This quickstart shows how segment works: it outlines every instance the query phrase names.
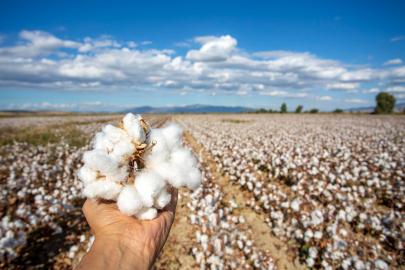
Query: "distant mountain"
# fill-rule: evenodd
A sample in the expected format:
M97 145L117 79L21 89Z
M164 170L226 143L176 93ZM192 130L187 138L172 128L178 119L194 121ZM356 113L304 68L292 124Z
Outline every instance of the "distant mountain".
M153 107L147 106L141 107L137 107L123 111L121 113L127 113L131 112L136 113L180 113L182 112L187 113L237 113L241 111L248 111L250 110L255 111L256 109L245 107L237 106L233 107L225 106L217 106L203 105L195 104L197 105L183 106L178 107L172 106L174 107Z

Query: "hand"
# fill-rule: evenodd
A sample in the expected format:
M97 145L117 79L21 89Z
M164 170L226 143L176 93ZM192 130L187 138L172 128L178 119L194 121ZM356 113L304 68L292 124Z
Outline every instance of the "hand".
M178 196L178 190L173 188L171 193L172 197L171 201L158 215L154 220L139 220L132 216L128 216L120 212L115 202L110 201L100 200L93 202L88 199L83 206L83 211L88 222L95 235L95 240L90 250L82 259L76 268L77 269L150 269L153 265L158 255L162 249L166 241L173 223L174 219Z

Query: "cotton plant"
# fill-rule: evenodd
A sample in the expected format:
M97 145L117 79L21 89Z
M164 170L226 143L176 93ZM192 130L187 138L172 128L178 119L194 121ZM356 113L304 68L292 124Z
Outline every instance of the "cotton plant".
M201 174L197 167L196 159L189 150L181 146L182 127L172 123L161 129L151 128L148 122L142 116L129 113L119 123L119 127L107 125L102 128L102 132L97 132L92 142L93 149L84 153L83 157L84 165L78 172L78 177L84 184L83 195L92 200L103 199L116 201L120 211L129 216L134 216L141 220L151 220L157 216L157 210L162 209L171 201L171 195L168 191L171 187L175 188L186 187L192 190L197 189L201 182Z

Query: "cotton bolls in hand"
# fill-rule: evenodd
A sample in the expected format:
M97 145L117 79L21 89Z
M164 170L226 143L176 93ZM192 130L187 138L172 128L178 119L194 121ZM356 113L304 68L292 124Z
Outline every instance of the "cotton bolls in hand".
M97 133L92 141L93 150L88 151L83 155L84 166L79 170L77 175L84 185L83 194L90 199L103 199L117 201L118 207L122 213L143 220L154 219L157 215L157 209L162 209L171 201L171 195L168 191L169 187L179 188L183 186L194 190L198 188L201 182L201 174L197 167L196 159L188 149L181 147L181 135L183 131L181 127L172 123L161 129L152 129L147 121L140 116L129 113L119 123L120 128L112 125L103 126L102 131Z

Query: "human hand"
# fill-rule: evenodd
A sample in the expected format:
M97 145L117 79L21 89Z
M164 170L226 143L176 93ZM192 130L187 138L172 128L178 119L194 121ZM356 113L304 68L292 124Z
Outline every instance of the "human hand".
M139 220L132 216L128 216L120 212L115 202L102 200L94 202L88 199L83 206L83 211L87 220L95 235L95 240L90 250L82 259L76 268L77 269L150 269L153 265L158 255L162 249L166 241L173 223L174 219L178 196L178 190L173 188L171 194L172 195L171 202L161 211L155 219L151 220Z

